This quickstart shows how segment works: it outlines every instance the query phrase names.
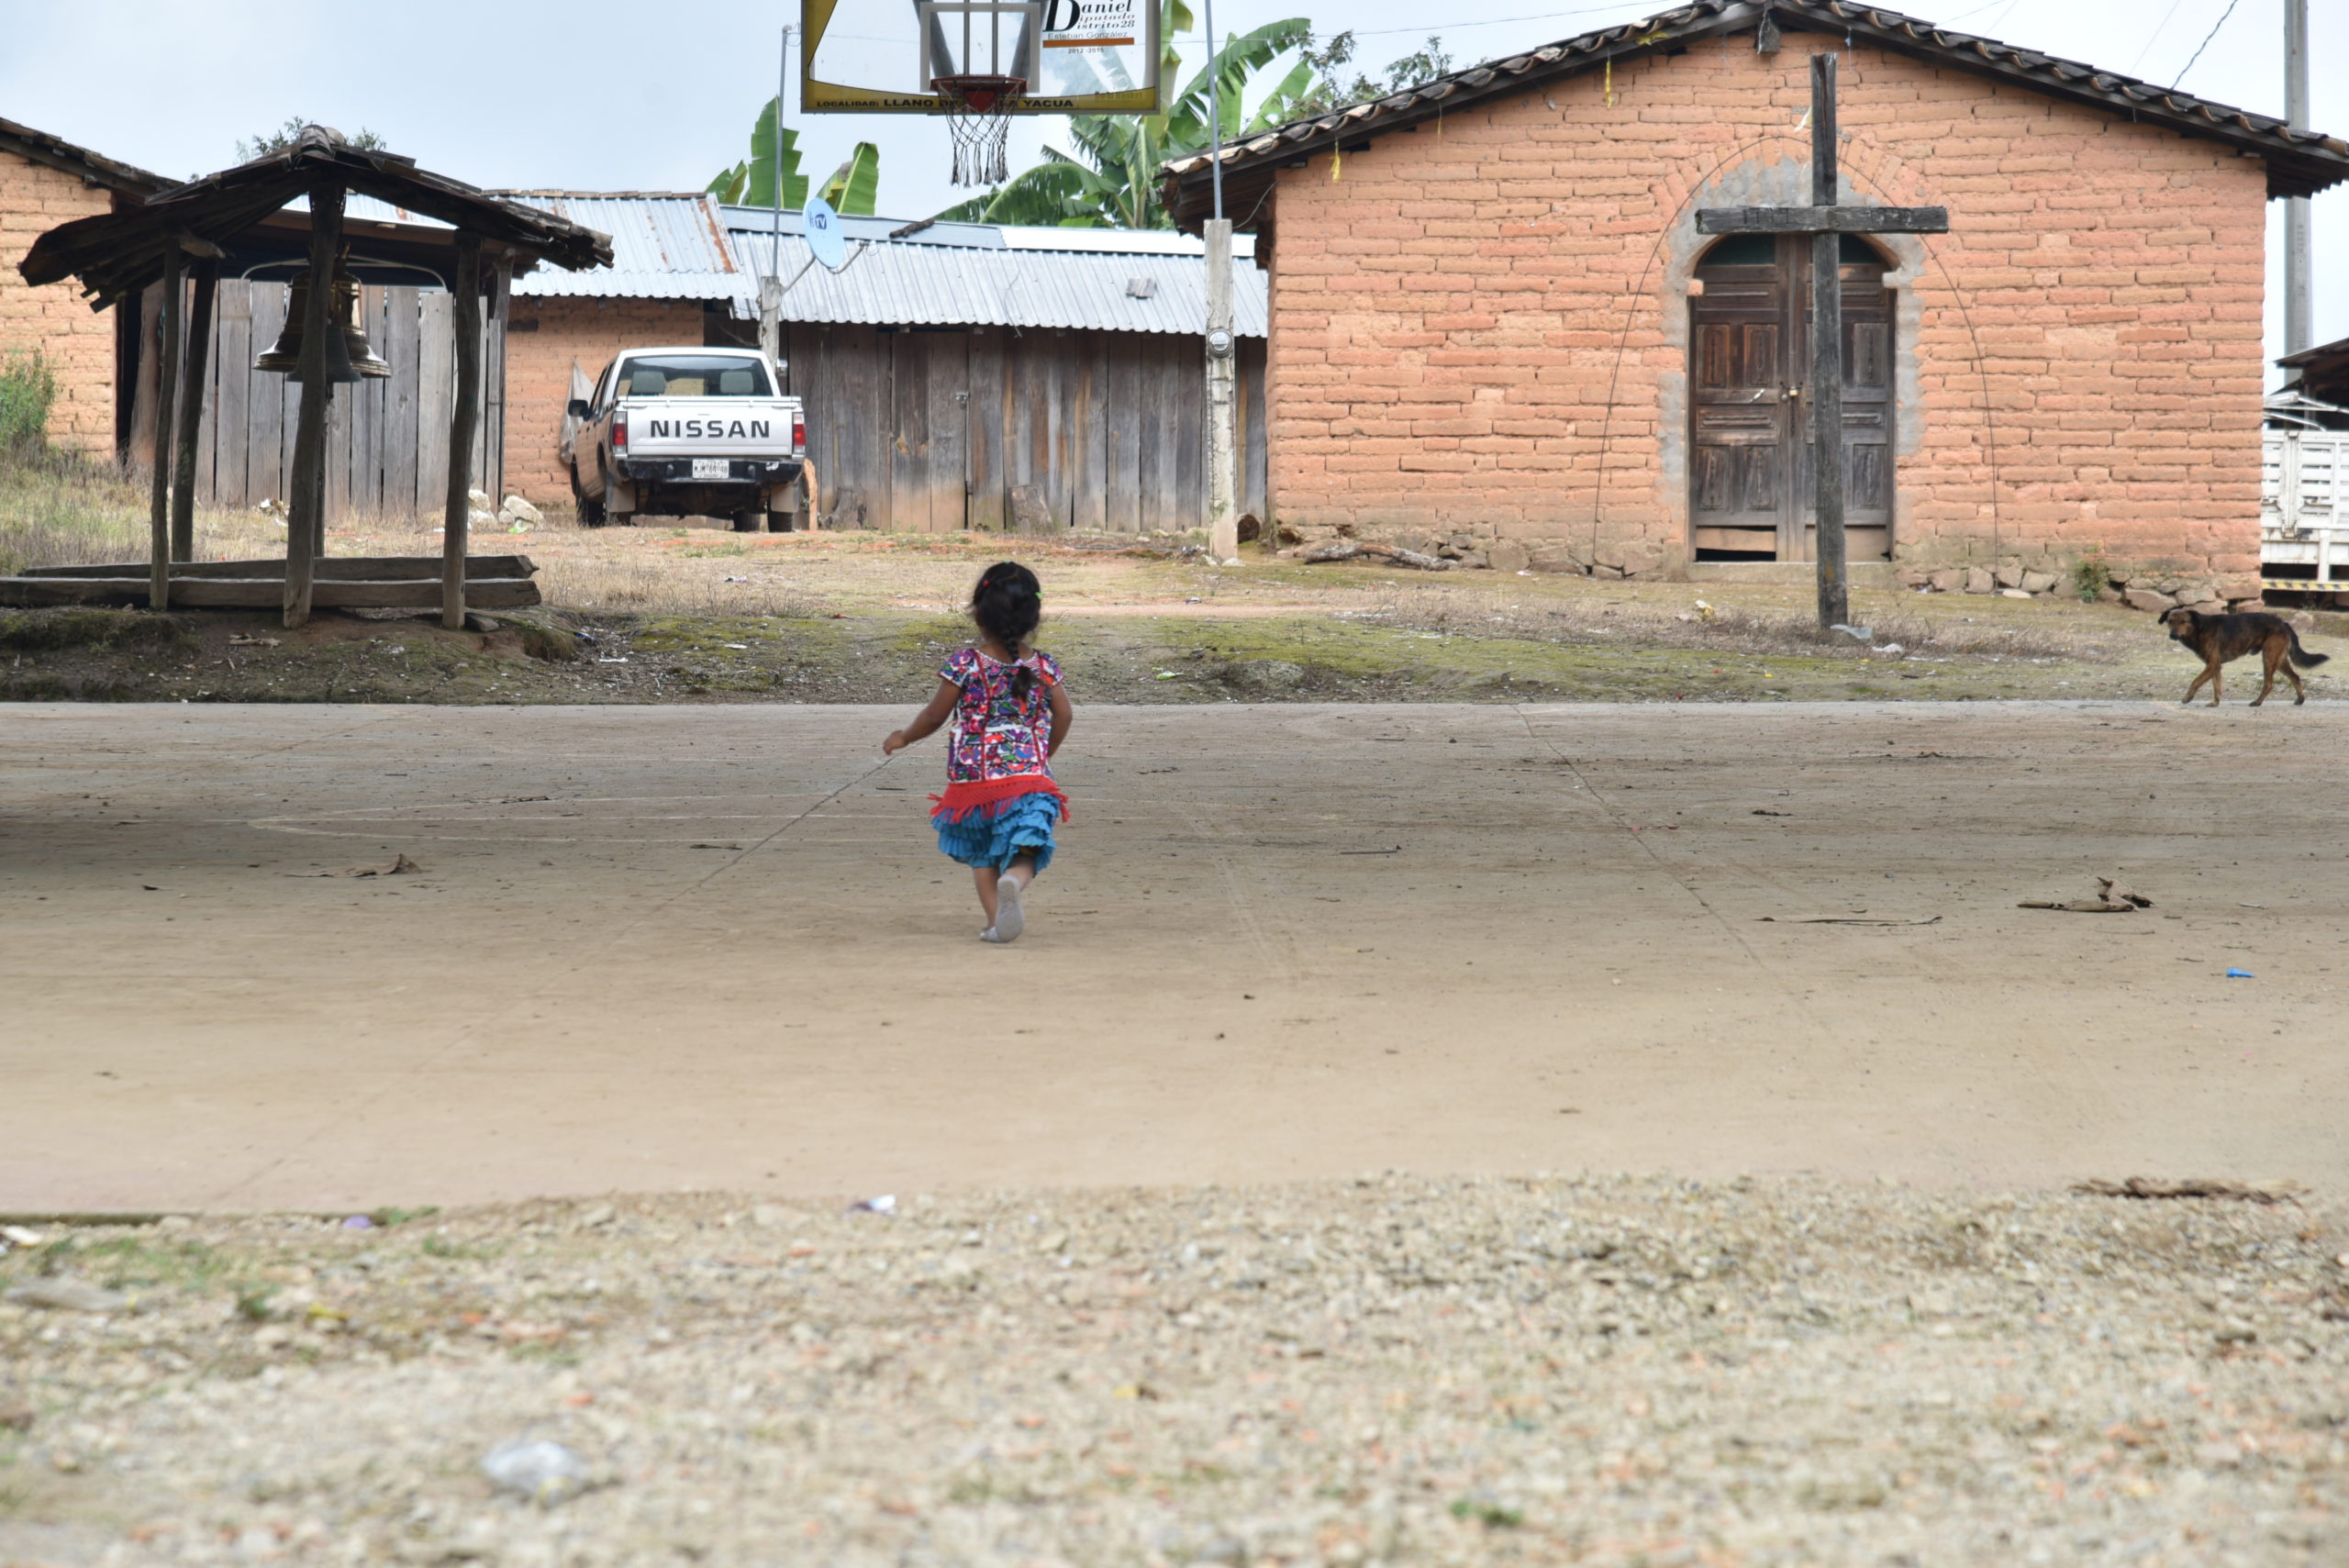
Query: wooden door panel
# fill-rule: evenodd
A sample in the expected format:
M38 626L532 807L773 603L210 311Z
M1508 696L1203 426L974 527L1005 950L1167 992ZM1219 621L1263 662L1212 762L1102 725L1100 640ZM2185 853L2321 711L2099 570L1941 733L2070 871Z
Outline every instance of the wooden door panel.
M1732 465L1731 450L1721 446L1698 446L1693 450L1692 493L1694 509L1700 515L1718 514L1729 511Z
M1699 368L1698 385L1701 391L1721 391L1732 386L1736 358L1735 328L1730 324L1716 322L1698 326Z
M1691 390L1690 497L1691 525L1707 541L1696 547L1747 553L1774 551L1789 499L1783 490L1787 428L1783 371L1787 299L1785 281L1776 267L1741 265L1704 269L1704 292L1691 297L1692 332L1698 369Z
M1737 449L1740 475L1740 510L1753 515L1776 508L1784 494L1782 448L1778 443L1756 444Z
M1895 474L1892 443L1893 381L1892 294L1882 286L1883 266L1858 261L1847 250L1842 269L1843 376L1842 381L1844 501L1847 560L1884 559L1890 550ZM1793 477L1793 514L1801 520L1795 532L1799 560L1814 559L1815 525L1809 516L1815 449L1806 409L1798 439L1798 471ZM1808 241L1794 247L1795 341L1807 345L1809 339ZM1808 364L1794 368L1797 380L1809 384Z

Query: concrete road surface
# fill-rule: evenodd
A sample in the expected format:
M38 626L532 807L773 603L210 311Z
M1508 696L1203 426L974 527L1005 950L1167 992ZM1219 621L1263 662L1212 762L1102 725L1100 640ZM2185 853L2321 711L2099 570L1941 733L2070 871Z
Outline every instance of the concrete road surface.
M2048 1184L2142 1173L2298 1179L2337 1188L2349 1172L2342 995L2349 713L2328 707L1841 704L1735 706L1292 706L1083 709L1061 770L1077 809L1018 946L982 946L967 873L935 853L924 816L942 767L935 740L884 765L876 743L903 710L773 706L603 708L28 706L0 708L0 1210L348 1208L684 1186L852 1195L998 1184L1258 1181L1393 1167L1436 1173L1635 1168L1703 1175L1802 1170L1954 1184ZM2117 867L2156 905L2128 916L2023 910L2021 898L2081 895ZM401 855L422 869L396 875L339 874Z

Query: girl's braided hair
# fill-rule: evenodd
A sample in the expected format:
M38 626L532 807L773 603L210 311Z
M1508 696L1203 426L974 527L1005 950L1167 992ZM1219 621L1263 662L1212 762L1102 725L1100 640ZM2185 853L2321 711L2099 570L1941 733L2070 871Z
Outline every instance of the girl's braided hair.
M1001 562L986 569L974 590L970 606L973 618L983 631L1011 651L1016 660L1022 656L1023 647L1041 619L1041 582L1032 571L1016 562ZM1015 672L1012 684L1015 699L1024 703L1034 682L1033 671L1022 667Z

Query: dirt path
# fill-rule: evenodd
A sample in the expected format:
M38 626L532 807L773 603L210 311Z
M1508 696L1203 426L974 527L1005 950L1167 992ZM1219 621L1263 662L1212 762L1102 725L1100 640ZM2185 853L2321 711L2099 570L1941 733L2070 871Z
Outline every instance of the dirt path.
M807 1564L823 1568L1582 1565L1586 1568L1963 1568L2010 1564L2334 1568L2349 1554L2349 1279L2338 1207L1920 1190L1805 1179L1712 1184L1617 1177L1440 1180L1389 1175L1272 1186L901 1195L891 1214L702 1194L378 1217L373 1225L277 1216L44 1229L0 1261L0 1563L82 1568L199 1563ZM562 1444L584 1496L557 1481L545 1507L491 1488L484 1458L518 1439ZM18 1303L34 1292L121 1290L109 1316Z
M10 989L0 1209L317 1208L697 1186L799 1193L1338 1176L1369 1169L1879 1173L1932 1183L2044 1184L2146 1172L2343 1182L2349 1073L2336 1047L2345 875L2332 801L2349 749L2349 713L2131 705L1849 705L1738 707L1308 705L1085 709L1063 773L1078 808L1019 947L981 948L965 877L925 843L934 748L881 765L873 744L901 710L803 706L506 708L18 706L0 711L0 952ZM2158 904L2128 917L2025 911L2021 897L2082 893L2118 864ZM328 873L402 853L421 872L364 880Z

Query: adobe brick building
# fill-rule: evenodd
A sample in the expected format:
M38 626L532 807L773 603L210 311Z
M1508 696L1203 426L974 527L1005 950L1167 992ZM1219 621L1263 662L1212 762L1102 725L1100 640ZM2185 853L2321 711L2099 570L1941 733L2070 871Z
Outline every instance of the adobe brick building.
M65 222L110 210L120 201L137 201L174 183L10 120L0 119L0 357L34 351L43 356L59 381L59 396L51 417L50 437L60 445L95 453L113 454L126 432L118 426L129 400L117 408L117 364L135 361L135 346L117 343L117 331L136 328L117 322L116 311L94 312L71 284L29 287L17 268L39 234Z
M1698 235L1698 207L1809 203L1809 57L1839 51L1844 203L1947 206L1950 233L1844 240L1845 442L1852 556L1927 566L2010 560L2053 566L2099 547L2116 562L2212 576L2257 592L2265 204L2349 179L2349 144L2180 94L1868 7L1806 0L1701 0L1647 21L1573 39L1272 131L1224 151L1226 210L1252 219L1270 272L1270 504L1283 526L1303 535L1473 536L1494 561L1612 573L1671 572L1693 561L1809 560L1807 240ZM1207 216L1208 159L1170 164L1165 199L1186 228Z

